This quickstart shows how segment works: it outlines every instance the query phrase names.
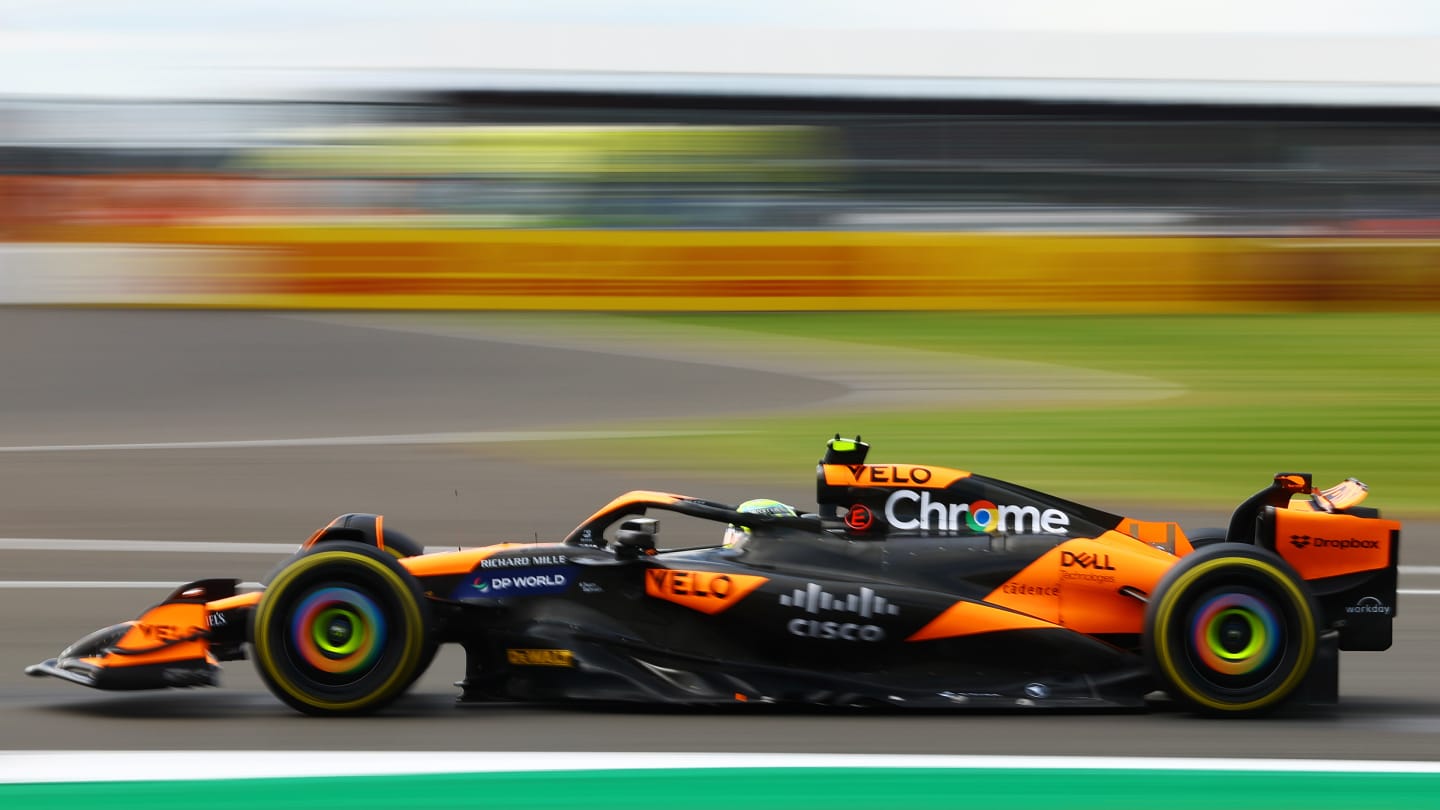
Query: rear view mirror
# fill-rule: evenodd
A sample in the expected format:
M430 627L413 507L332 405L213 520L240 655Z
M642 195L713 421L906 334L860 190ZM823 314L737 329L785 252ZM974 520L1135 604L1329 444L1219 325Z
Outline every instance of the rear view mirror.
M654 554L656 549L656 537L660 528L658 520L650 518L631 518L622 522L615 533L615 552L618 557L627 558L634 558L644 554Z

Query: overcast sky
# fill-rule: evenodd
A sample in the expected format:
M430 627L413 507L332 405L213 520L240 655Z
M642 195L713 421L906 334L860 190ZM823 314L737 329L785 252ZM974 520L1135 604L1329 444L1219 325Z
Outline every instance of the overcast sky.
M1320 82L1440 84L1440 0L990 0L723 0L410 0L386 3L328 0L0 0L0 95L189 95L318 81L316 75L363 72L367 76L409 71L541 71L1020 79Z
M361 0L75 0L0 0L4 29L35 33L224 32L283 30L300 26L320 35L333 26L425 21L435 24L490 22L565 24L708 25L802 28L945 28L955 30L1013 30L1364 34L1387 33L1440 33L1440 5L1428 0L1023 0L885 0L723 0L715 3L696 0L406 0L402 2L365 2Z

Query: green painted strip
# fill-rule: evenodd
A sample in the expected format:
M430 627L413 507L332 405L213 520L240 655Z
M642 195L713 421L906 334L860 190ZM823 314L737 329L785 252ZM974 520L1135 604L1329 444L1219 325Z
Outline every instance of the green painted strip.
M838 810L992 808L996 810L1253 810L1345 810L1382 806L1390 810L1440 807L1440 774L1306 773L1152 770L1080 770L869 768L723 769L620 770L236 780L205 782L130 782L0 785L0 805L10 810L68 807L103 807L109 810L154 810L158 808L273 810L384 810L428 806L438 810L582 808L586 810Z

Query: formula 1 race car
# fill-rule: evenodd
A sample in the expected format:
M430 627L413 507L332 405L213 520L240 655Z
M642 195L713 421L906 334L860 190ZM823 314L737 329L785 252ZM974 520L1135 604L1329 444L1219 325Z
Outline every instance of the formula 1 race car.
M1283 473L1236 509L1228 528L1186 535L1176 524L1131 519L970 472L925 465L866 463L868 444L835 437L817 468L818 512L801 516L786 508L744 513L731 506L664 492L635 491L616 497L558 543L511 543L428 554L376 515L344 514L316 533L257 590L241 592L237 579L208 579L184 585L139 618L98 631L27 671L106 690L217 685L220 661L252 657L273 694L303 713L333 715L373 712L394 701L424 672L440 643L460 643L467 654L460 701L620 701L688 705L748 703L902 707L1140 707L1156 689L1197 712L1254 715L1286 702L1333 703L1338 699L1338 650L1387 650L1396 613L1399 524L1357 504L1367 490L1355 479L1320 493L1306 474ZM705 525L713 542L703 547L658 550L659 515Z

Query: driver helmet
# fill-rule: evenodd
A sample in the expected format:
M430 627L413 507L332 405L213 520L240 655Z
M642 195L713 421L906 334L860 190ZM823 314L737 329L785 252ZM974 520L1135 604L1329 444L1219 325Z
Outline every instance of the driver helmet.
M736 508L737 512L781 516L797 516L798 512L793 507L778 501L770 499L751 499L742 503ZM728 525L724 538L723 546L727 548L741 548L749 538L751 530L747 527L733 524Z

